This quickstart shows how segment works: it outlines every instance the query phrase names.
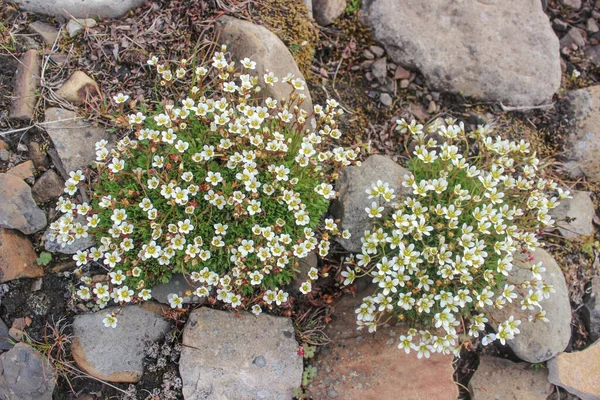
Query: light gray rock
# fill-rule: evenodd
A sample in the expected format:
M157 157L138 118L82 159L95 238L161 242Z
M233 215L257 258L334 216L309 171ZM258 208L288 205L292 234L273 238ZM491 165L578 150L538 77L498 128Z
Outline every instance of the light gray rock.
M143 374L143 365L146 347L162 338L169 329L169 323L160 316L161 306L148 302L141 306L135 305L125 306L117 317L118 323L116 328L106 328L102 322L106 315L118 310L118 307L102 310L96 313L83 314L75 317L73 324L73 330L74 336L72 344L73 357L78 367L96 378L112 382L137 382Z
M519 283L531 279L530 265L541 261L547 270L541 274L543 282L552 286L555 291L548 299L544 299L541 304L546 313L547 322L536 320L530 323L525 317L519 318L522 322L519 326L520 333L511 340L507 340L507 344L514 352L516 356L525 361L532 363L540 363L548 360L565 350L570 340L571 334L571 310L566 282L562 271L551 255L541 248L537 248L532 254L533 261L526 261L524 255L516 253L513 272L510 278L511 282ZM508 319L510 315L517 316L524 315L519 304L521 296L501 309L489 308L488 313L491 317L490 323L496 329L498 324Z
M84 238L75 239L73 243L63 246L55 240L51 240L50 235L51 231L49 227L43 235L44 245L45 250L54 254L60 253L61 254L74 254L78 252L89 248L93 246L96 242L94 236L91 234ZM87 219L83 216L76 216L73 221L82 224L87 224Z
M570 131L566 139L565 148L565 158L580 169L585 175L597 184L600 183L600 150L600 85L590 87L569 92L565 99L564 106L569 117L571 124Z
M183 274L178 273L173 275L171 279L168 283L155 285L152 289L152 298L155 300L164 304L169 304L169 295L176 294L183 298L183 303L188 304L205 304L206 298L202 298L189 293L194 291L198 287L192 284L191 280L187 279Z
M380 100L382 104L389 107L390 106L393 104L393 99L390 94L386 93L381 93L380 96Z
M290 319L263 314L256 316L245 312L237 314L200 307L192 312L183 332L183 348L180 359L179 369L183 384L183 395L185 400L210 400L225 399L248 400L292 400L292 389L301 386L303 363L302 357L298 355L298 344L294 337L294 328Z
M580 9L582 5L582 4L581 0L559 0L560 4L567 7L575 9Z
M9 351L0 356L0 398L4 399L35 400L51 400L53 391L56 383L56 373L54 368L45 357L30 346L23 343L18 343Z
M559 206L551 210L550 214L555 219L564 221L558 221L557 225L562 236L566 239L571 240L584 239L594 234L593 219L595 212L594 206L589 192L579 191L572 191L572 199L561 200ZM574 219L572 222L566 222L565 218Z
M46 214L36 205L32 195L31 188L22 179L10 174L0 174L0 228L16 229L26 234L32 234L45 228L47 223Z
M299 78L305 80L286 45L273 33L264 27L245 21L230 17L223 17L218 20L222 30L219 39L219 44L226 44L233 60L237 63L247 57L256 62L256 74L261 78L266 71L273 72L280 80L272 86L265 85L262 79L258 79L264 97L272 97L280 102L284 99L288 100L292 90L288 84L283 83L281 79L290 73ZM309 90L306 88L299 92L307 97L300 107L311 115L313 112L313 106Z
M584 316L589 326L590 339L593 341L600 339L600 276L596 276L591 280L590 294L584 304Z
M45 129L52 140L54 144L61 163L59 170L64 179L69 179L68 172L87 167L90 163L96 159L94 143L104 139L112 142L111 135L102 128L93 126L79 118L76 113L68 110L57 108L47 108L45 114Z
M308 17L312 19L313 17L313 11L312 4L312 0L302 0L306 7L308 11Z
M515 363L509 360L488 356L481 356L478 368L469 383L469 389L472 400L546 400L553 391L553 385L548 382L548 372L544 367L537 370L532 369L530 365L526 363Z
M365 231L370 229L373 225L373 220L369 218L365 209L370 206L375 199L369 199L366 190L379 180L389 184L390 188L394 189L397 201L406 190L402 185L404 175L410 172L389 158L381 155L372 155L363 162L361 166L351 166L343 168L336 183L336 190L339 194L338 198L332 205L331 211L334 217L341 219L341 228L351 233L350 239L339 239L340 244L348 251L359 252L361 248L361 239ZM383 215L389 214L392 208L389 202L384 207Z
M571 353L563 353L548 361L547 366L549 373L549 381L575 395L582 400L600 400L600 341L596 341L584 350Z
M315 19L319 25L325 26L329 25L343 14L346 8L346 0L312 0L313 14Z
M13 340L9 335L9 330L4 321L0 319L0 350L9 350L14 347L14 344L10 342Z
M28 25L30 30L31 30L41 37L43 41L46 45L52 46L55 42L59 35L59 31L52 26L40 21L36 21Z
M141 6L145 0L55 0L51 1L45 0L14 0L14 3L24 10L35 13L68 18L74 17L79 18L85 18L89 17L94 18L117 18L122 16L128 11Z
M378 58L373 64L372 63L370 68L374 78L378 79L377 80L380 84L384 84L386 80L387 74L387 65L386 60L384 57L380 57L382 58Z
M547 102L559 88L561 79L559 43L539 0L482 0L478 1L416 0L364 0L363 5L363 15L366 23L373 28L375 39L384 46L394 62L410 69L417 69L421 71L429 85L438 91L442 90L474 97L484 100L516 105L532 105Z
M93 18L89 18L81 19L73 18L67 23L66 28L68 33L71 38L76 36L85 29L94 27L98 24Z

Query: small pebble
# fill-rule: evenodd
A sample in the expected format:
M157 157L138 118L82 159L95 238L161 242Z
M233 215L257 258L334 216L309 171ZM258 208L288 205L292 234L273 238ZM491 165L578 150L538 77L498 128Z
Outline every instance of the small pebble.
M329 389L327 392L327 394L328 398L332 398L334 399L338 397L340 395L333 389Z
M255 365L259 368L262 368L266 366L267 364L266 359L262 356L258 356L254 359L253 364Z
M376 56L374 57L382 57L385 53L384 49L378 46L370 46L369 49L370 52Z
M380 98L381 103L388 107L392 105L393 101L392 97L387 93L381 93Z
M1 149L0 152L0 160L3 161L9 161L10 157L10 153L5 149Z
M428 113L432 114L436 112L437 110L437 106L435 102L434 101L430 101L427 111Z
M400 82L400 86L403 90L404 89L408 87L410 83L408 79L402 79Z
M371 60L373 60L375 58L374 54L370 51L369 50L365 50L363 51L363 55L366 59Z

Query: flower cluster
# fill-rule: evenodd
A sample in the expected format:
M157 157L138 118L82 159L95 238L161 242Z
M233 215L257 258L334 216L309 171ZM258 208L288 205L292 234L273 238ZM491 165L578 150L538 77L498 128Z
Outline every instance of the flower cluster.
M223 47L207 66L188 67L186 59L174 68L154 57L147 63L158 71L161 85L172 86L185 83L189 92L177 102L166 102L154 112L135 112L120 117L128 122L131 132L112 146L106 141L96 142L97 176L91 180L91 203L78 204L72 199L60 197L57 208L64 214L51 225L53 238L64 246L87 234L96 236L98 246L77 253L74 258L80 268L96 262L108 271L109 282L93 284L86 276L77 293L82 300L94 300L101 309L111 301L120 304L150 299L152 285L168 281L173 272L183 273L198 286L192 294L202 297L210 296L234 308L247 308L258 314L265 307L283 306L288 300L288 295L283 289L296 275L296 260L315 250L323 256L328 253L331 238L342 234L333 220L327 219L321 229L322 218L336 194L332 184L335 169L352 163L358 156L357 150L333 146L333 141L342 137L335 121L342 112L335 100L328 100L326 106L316 105L311 113L303 109L305 82L290 75L280 79L269 71L260 77L254 74L255 63L247 59L241 61L243 71L237 71L233 62L227 62ZM288 85L290 92L288 99L280 102L270 97L261 102L256 95L262 88L274 85ZM83 173L77 170L65 186L65 193L74 196L84 181ZM308 294L319 271L312 269L299 289ZM170 297L171 307L181 308L184 300L174 293ZM114 99L122 110L129 97L119 93ZM116 327L116 315L108 315L104 325ZM312 119L317 127L310 129Z
M531 279L518 284L509 279L516 269L514 257L531 252L539 245L536 234L554 223L548 212L570 194L558 188L556 183L540 176L538 172L539 161L525 141L515 142L492 136L490 127L481 126L473 132L466 133L463 124L450 119L435 121L425 133L423 125L398 120L398 129L412 137L415 146L408 164L409 174L405 176L399 193L380 180L366 191L373 204L365 210L376 222L373 229L364 233L361 253L351 259L348 267L342 274L347 285L360 276L369 275L377 286L373 295L366 297L356 311L358 325L374 330L393 316L421 326L424 330L413 328L400 337L399 347L408 353L413 350L426 357L432 352L456 352L464 341L481 336L484 345L496 340L504 342L519 333L520 320L512 316L507 321L491 321L489 309L505 307L509 303L517 302L529 318L546 319L540 303L553 292L553 288L542 281L543 266L539 263L531 266ZM497 322L497 334L485 334L485 322ZM385 206L393 208L389 216L381 219Z

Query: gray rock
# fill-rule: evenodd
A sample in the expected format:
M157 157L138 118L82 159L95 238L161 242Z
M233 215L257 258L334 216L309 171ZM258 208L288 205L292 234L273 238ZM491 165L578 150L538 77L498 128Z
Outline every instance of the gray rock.
M306 7L308 12L308 17L312 19L313 17L312 0L302 0Z
M557 18L552 21L552 27L556 30L562 32L563 32L567 30L569 26L567 23L560 19Z
M45 232L43 236L44 246L45 250L54 254L74 254L78 252L78 251L82 251L91 247L96 243L94 236L91 234L84 238L75 239L73 243L63 246L55 240L51 240L49 236L51 232L49 227ZM73 221L81 224L85 224L88 222L84 216L76 216Z
M76 36L80 33L85 29L94 27L98 24L94 19L90 18L80 19L75 18L68 21L66 27L67 31L70 37L72 38Z
M132 305L124 307L118 316L118 323L116 328L106 328L102 322L106 315L119 309L118 307L106 309L95 313L84 314L76 316L73 323L73 330L74 336L72 344L73 357L79 368L97 378L112 382L137 382L143 374L143 365L146 347L161 339L169 329L169 323L160 316L161 307L154 303L146 303L142 306Z
M567 33L567 34L560 39L560 45L561 49L565 47L571 47L573 44L581 48L585 46L586 42L585 36L585 32L578 28L572 27Z
M199 297L194 295L188 296L185 292L193 292L197 286L194 286L191 281L187 280L183 274L178 273L173 275L171 279L168 283L156 285L152 289L152 298L157 301L164 304L169 304L169 294L176 294L183 298L183 302L186 304L204 304L207 298L203 297Z
M582 5L582 4L581 0L559 0L560 4L567 7L574 9L580 9Z
M584 350L571 353L563 353L548 361L547 366L549 373L549 381L554 384L563 388L570 393L575 395L582 400L600 400L600 380L598 379L600 375L600 341L596 341Z
M15 346L11 342L12 338L9 335L9 330L4 321L0 319L0 350L9 350Z
M519 400L523 399L532 400L546 400L549 395L553 392L553 385L548 382L548 373L545 368L533 369L526 363L515 363L508 360L489 356L482 356L478 367L469 384L469 389L472 400Z
M0 356L0 398L4 399L33 400L51 400L53 391L56 383L56 375L54 367L49 363L48 359L31 347L23 343L18 343L9 351Z
M387 74L387 65L386 60L384 57L380 57L382 58L378 58L373 64L372 63L370 69L375 79L376 78L380 84L384 84L386 80Z
M36 21L28 25L30 30L31 30L41 37L43 41L46 45L52 46L55 42L59 35L59 31L52 26L40 21Z
M573 198L560 201L559 206L549 212L553 218L557 220L564 220L557 222L558 229L563 237L569 240L584 239L594 234L593 219L595 212L594 206L589 192L579 191L574 191L571 193ZM568 218L575 220L569 223L563 219Z
M32 234L45 228L47 223L46 216L42 210L36 205L32 196L31 189L22 179L10 174L0 174L0 228L16 229L26 234Z
M594 18L590 18L587 20L586 27L587 31L591 33L595 33L599 31L600 31L600 27L598 27L598 25L595 19Z
M53 170L48 170L36 181L32 188L32 195L37 204L43 204L56 199L64 193L64 180Z
M225 399L248 400L277 400L292 399L292 389L301 386L303 367L302 357L297 354L298 344L294 337L294 328L290 319L263 314L256 316L245 312L237 314L200 307L192 312L183 332L183 348L180 360L179 369L183 384L183 395L185 400L210 400Z
M87 167L96 157L94 144L103 139L111 141L111 135L102 128L93 126L79 118L76 113L68 110L57 108L47 108L45 114L45 129L52 140L54 144L62 165L60 166L59 171L63 174L61 167L68 175L68 172ZM62 175L65 180L70 177Z
M319 25L326 26L331 24L334 20L338 18L342 15L346 8L346 0L313 0L313 14L315 19Z
M374 29L374 35L377 41L383 44L394 62L410 69L417 69L421 71L430 85L437 91L444 90L489 101L495 101L516 105L533 105L548 101L559 88L561 79L560 58L558 41L538 0L491 0L451 2L444 0L408 0L400 2L396 0L364 0L363 7L365 22Z
M237 63L247 57L256 62L256 73L260 78L267 71L272 72L281 80L272 86L266 86L262 79L258 79L264 97L271 97L280 101L288 99L292 90L288 84L283 83L281 79L290 73L299 78L305 80L286 45L274 34L264 27L245 21L230 17L223 17L219 20L222 31L219 40L219 44L226 44L233 60ZM305 89L299 92L307 97L300 107L309 114L313 113L313 105L309 91Z
M314 252L309 252L305 258L297 259L299 272L298 273L295 280L288 286L287 290L292 296L296 296L300 295L299 289L302 283L308 279L307 275L311 268L318 268L318 255Z
M592 46L587 46L584 50L585 57L594 65L596 66L600 66L600 45L596 45Z
M541 274L543 281L547 284L552 285L555 291L548 299L544 299L541 303L549 322L537 321L530 322L525 318L521 318L520 331L513 339L506 342L514 352L516 356L525 361L532 363L540 363L548 360L565 350L570 340L571 334L571 310L566 282L562 271L551 255L539 247L532 253L533 261L527 262L522 254L515 255L514 272L510 278L511 282L519 283L531 279L530 265L541 261L547 270ZM507 320L511 315L518 316L523 314L519 304L521 297L519 297L502 309L489 308L488 312L491 317L492 327L497 328L497 324Z
M590 294L584 304L583 314L589 327L590 339L594 342L600 339L600 276L596 276L591 281Z
M14 2L23 9L35 13L49 15L57 17L96 18L117 18L122 16L128 11L141 6L145 0L87 0L83 1L79 0L55 0L51 1L43 0L15 0Z
M3 161L9 161L10 157L10 153L8 150L4 149L0 149L0 160Z
M361 248L361 239L365 231L371 229L373 222L364 209L371 206L373 199L369 199L366 190L379 180L386 182L395 190L396 200L407 190L402 185L404 175L410 172L397 164L389 158L379 155L372 155L363 162L361 166L351 166L343 168L336 183L336 190L339 194L339 198L333 202L331 211L333 215L341 220L341 228L349 230L351 234L350 239L339 239L340 244L348 251L359 252ZM392 208L388 202L383 212L384 216L390 212Z
M390 106L393 104L393 100L390 94L386 93L381 93L380 96L380 100L382 104L389 107Z
M600 150L600 85L597 85L569 92L563 103L569 115L571 124L570 130L565 142L565 158L575 163L585 175L597 184L600 183Z
M376 46L372 45L374 46L369 46L369 48L370 52L374 54L375 57L383 57L384 53L385 55L385 50L379 46Z

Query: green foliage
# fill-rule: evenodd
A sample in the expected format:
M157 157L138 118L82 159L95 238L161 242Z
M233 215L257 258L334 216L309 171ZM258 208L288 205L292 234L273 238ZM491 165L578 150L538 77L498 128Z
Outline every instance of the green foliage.
M262 306L281 306L289 297L282 289L294 279L296 260L315 250L324 257L328 252L331 238L341 233L332 219L321 229L322 219L335 195L332 184L337 168L350 164L358 156L356 151L333 146L333 142L341 136L336 120L341 111L335 101L329 100L325 107L316 106L310 114L300 107L304 100L305 82L293 76L279 79L270 72L261 77L253 75L254 63L247 59L242 62L244 72L237 71L218 51L208 67L189 68L187 59L177 65L159 64L157 59L151 60L161 79L160 84L187 95L175 100L165 99L153 110L132 111L127 117L119 116L116 121L128 120L129 133L111 149L107 143L97 143L97 177L89 184L92 197L90 204L76 205L70 200L60 198L58 208L65 214L52 225L53 237L62 244L88 233L95 236L100 247L74 255L80 267L98 259L110 269L111 284L100 289L99 304L107 304L111 291L117 303L150 298L148 289L159 283L168 282L173 273L183 273L197 284L196 296L213 296L235 308L253 306L253 312L260 312ZM259 78L267 85L286 85L292 91L285 102L257 97ZM83 182L82 171L74 171L65 185L65 191L73 196ZM98 289L81 286L77 293L82 300L88 300ZM310 282L318 276L314 274L300 287L303 294L313 290ZM113 98L122 110L129 97L120 93ZM83 225L73 221L73 216L84 214L89 222ZM171 298L172 307L181 307L181 298L176 295ZM104 324L112 326L117 322L109 317ZM310 128L311 119L318 125L316 131Z
M362 0L351 0L347 2L346 13L351 14L355 12L360 9L361 1Z
M303 346L304 350L304 358L306 359L310 359L314 357L317 348L316 346L306 345L306 344Z
M36 260L37 264L41 265L46 266L52 261L52 254L48 252L44 251L42 252L41 252L39 256Z
M304 387L307 387L310 383L316 376L317 372L317 368L309 365L304 368L302 379L302 383Z

